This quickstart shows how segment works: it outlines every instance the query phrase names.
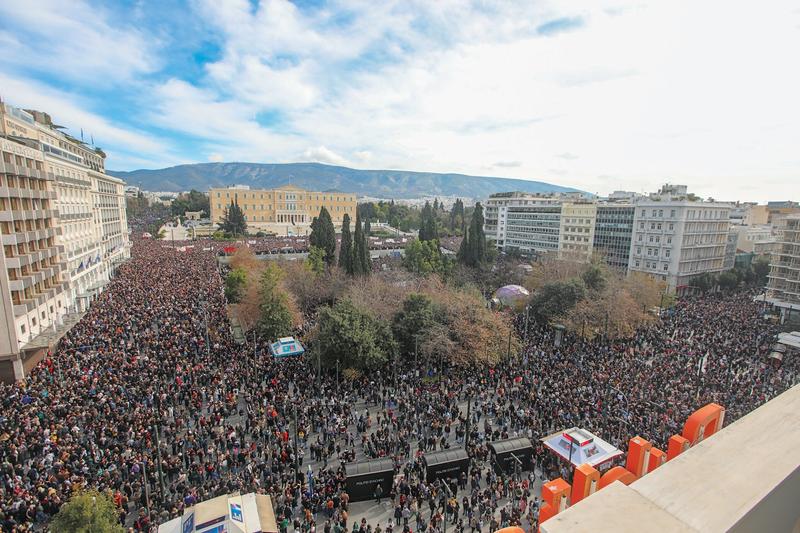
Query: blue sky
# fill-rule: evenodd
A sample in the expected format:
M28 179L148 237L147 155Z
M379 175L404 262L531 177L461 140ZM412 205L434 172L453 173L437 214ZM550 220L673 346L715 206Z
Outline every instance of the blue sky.
M590 0L517 2L485 0L307 0L217 0L92 2L88 0L5 0L0 3L0 96L16 106L42 109L77 135L81 129L108 152L107 168L125 170L212 161L292 162L316 161L362 168L397 168L539 179L605 194L616 189L652 191L665 181L687 183L696 193L721 199L760 200L798 198L800 175L800 73L791 63L800 45L800 6L789 0L758 3L674 0Z

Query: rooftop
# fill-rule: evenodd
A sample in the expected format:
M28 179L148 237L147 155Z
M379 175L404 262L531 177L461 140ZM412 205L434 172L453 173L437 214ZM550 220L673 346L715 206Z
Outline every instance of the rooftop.
M792 531L800 522L800 506L796 503L800 489L800 392L799 384L640 479L627 486L617 481L545 522L542 526L543 533L587 532L598 533L641 532L645 523L650 531L714 532L719 531Z

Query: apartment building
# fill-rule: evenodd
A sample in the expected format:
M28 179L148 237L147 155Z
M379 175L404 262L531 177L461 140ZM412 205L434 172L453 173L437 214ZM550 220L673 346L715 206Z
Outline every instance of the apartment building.
M767 290L770 301L780 309L784 321L793 314L796 315L800 314L800 214L794 214L783 217L777 229L778 235L778 251L772 254Z
M92 182L92 196L94 216L94 223L99 235L100 254L102 259L98 274L100 280L109 280L118 266L130 257L124 180L93 170L89 172L89 177Z
M8 295L2 293L3 300L12 302L13 312L6 305L1 327L5 335L0 344L0 379L20 379L36 357L28 357L38 346L39 354L49 346L49 342L40 342L46 333L56 339L68 314L85 311L92 300L109 280L119 263L130 256L123 181L104 174L105 154L60 131L46 113L20 109L0 102L0 140L4 143L6 171L3 175L5 189L0 194L2 199L4 256L10 260L3 282L9 281ZM32 232L27 241L20 239L21 232ZM22 259L23 254L32 254L30 259ZM2 360L11 362L3 367Z
M0 256L0 305L2 312L0 319L0 378L9 381L22 378L31 364L23 348L31 339L59 323L67 308L68 281L62 275L66 268L61 259L62 246L57 244L59 229L55 208L55 192L52 185L53 178L45 170L44 156L41 150L6 138L0 138L0 238L2 245Z
M635 208L634 204L626 203L598 203L597 208L594 235L594 253L600 256L612 268L619 271L627 271L629 261Z
M698 201L687 198L684 186L678 193L665 187L657 194L636 203L628 272L642 272L665 280L672 290L691 285L692 278L705 272L714 273L724 271L726 252L728 245L730 204Z
M746 253L753 253L756 255L768 255L778 250L779 246L775 228L769 224L763 224L754 226L740 225L736 226L732 225L732 229L736 234L736 246L738 251Z
M736 249L736 235L729 232L730 203L706 202L687 192L686 185L665 185L659 192L648 197L620 196L622 202L577 199L569 195L545 195L516 192L492 194L486 202L484 227L487 238L501 251L516 251L535 256L547 253L557 253L562 257L577 257L587 261L594 255L600 255L613 269L642 272L666 280L672 289L690 284L693 277L706 272L719 272L733 267Z
M355 219L357 202L355 194L332 191L310 191L291 185L287 185L273 189L251 189L247 186L235 186L223 188L213 188L209 190L212 224L220 224L229 205L233 202L241 208L250 229L283 233L291 228L293 233L306 233L310 228L310 224L324 206L330 214L335 226L340 226L345 213L350 215L351 219Z
M564 198L554 196L520 192L509 192L492 194L486 202L484 212L484 226L486 237L499 249L505 251L514 251L531 255L538 255L546 253L557 253L559 249L559 237L561 225L561 209Z
M573 259L586 261L591 259L594 242L597 208L597 203L587 201L579 203L566 202L561 205L561 213L558 240L558 247L559 257L566 259Z
M56 206L61 233L58 240L64 247L64 254L70 285L67 305L71 312L81 312L87 310L91 301L109 280L114 267L112 261L118 263L121 256L128 257L129 251L126 224L123 232L121 222L126 219L124 202L120 202L117 187L124 185L121 181L105 174L104 164L105 154L100 150L94 149L54 128L48 114L31 110L48 173L52 174L56 197ZM116 201L109 201L109 191L113 188ZM104 244L104 231L114 231L114 236L107 234ZM115 241L116 249L112 251L111 239ZM97 203L106 203L107 207L99 207ZM112 229L112 225L118 222L120 227ZM104 229L103 217L106 221Z

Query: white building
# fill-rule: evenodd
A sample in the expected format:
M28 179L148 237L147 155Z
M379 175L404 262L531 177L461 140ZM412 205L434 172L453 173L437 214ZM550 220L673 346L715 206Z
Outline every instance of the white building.
M659 193L636 203L631 249L628 272L642 272L666 280L671 290L691 285L692 278L705 272L714 273L725 270L726 249L728 245L730 205L725 203L695 201L687 199L685 186L667 186Z
M768 255L778 250L779 246L775 229L771 224L763 224L750 226L746 225L732 225L731 229L736 232L736 244L738 251L760 255Z
M22 378L27 367L33 364L26 356L24 348L31 340L58 324L65 312L67 283L61 278L65 267L60 257L60 248L56 242L58 227L53 203L55 196L50 179L44 169L44 160L42 151L6 138L0 138L0 238L2 246L0 250L0 380L11 381ZM0 103L0 118L3 122L16 120L4 113Z
M67 305L70 311L85 311L89 306L90 302L108 281L112 270L109 255L112 238L120 249L127 249L127 222L124 214L123 181L105 175L104 165L105 153L93 149L52 127L50 118L46 113L34 112L38 136L44 155L47 172L52 175L56 196L56 205L61 233L57 239L59 244L63 245L69 284L69 291ZM113 229L112 225L123 221L125 225L124 232L121 225ZM98 207L98 203L108 204L108 207Z
M101 264L99 273L100 283L104 283L110 279L119 264L130 257L130 253L124 185L122 180L100 172L90 171L89 176L92 181L92 188L95 222L95 226L98 232L101 257Z
M560 258L587 260L591 259L594 244L597 207L596 203L587 201L579 203L566 202L561 205L561 212L558 242L558 250Z
M518 192L492 194L486 202L484 213L485 222L484 226L486 236L498 249L506 251L517 251L528 254L556 253L559 249L559 238L561 223L561 205L566 199L557 196Z
M22 110L6 104L0 104L0 132L6 166L0 172L0 222L2 229L4 268L0 269L0 298L3 302L3 314L0 319L0 380L19 379L77 317L67 313L86 310L91 300L108 281L117 265L130 255L123 181L105 174L103 150L92 148L55 128L46 113Z
M791 317L800 314L800 215L789 215L780 220L778 228L778 237L779 247L777 252L772 255L768 283L768 295L771 302L781 309L782 317L784 321Z

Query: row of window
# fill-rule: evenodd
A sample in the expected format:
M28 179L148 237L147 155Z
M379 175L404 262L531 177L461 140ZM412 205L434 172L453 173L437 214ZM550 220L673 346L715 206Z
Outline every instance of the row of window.
M257 200L272 199L272 193L237 192L224 192L224 198L229 199L233 196L237 198ZM311 194L307 194L305 199L309 201L312 200L320 201L335 201L340 202L347 201L352 202L356 199L351 196L346 197L329 195ZM283 200L285 195L285 200L304 200L303 194L291 193L276 193L277 200ZM223 198L222 192L216 192L217 198Z

